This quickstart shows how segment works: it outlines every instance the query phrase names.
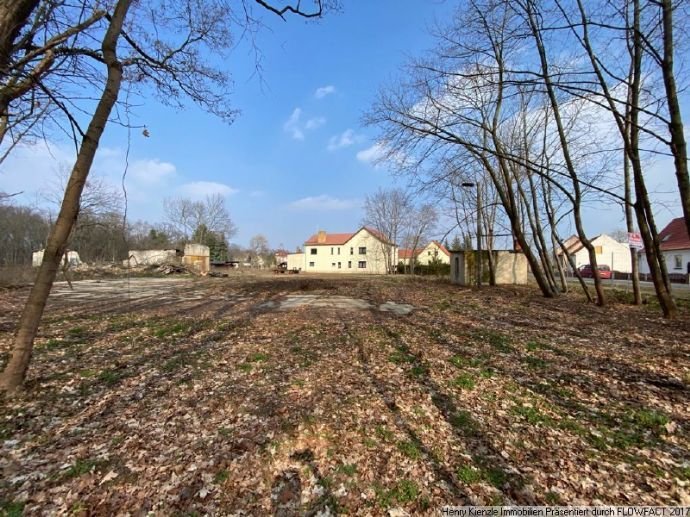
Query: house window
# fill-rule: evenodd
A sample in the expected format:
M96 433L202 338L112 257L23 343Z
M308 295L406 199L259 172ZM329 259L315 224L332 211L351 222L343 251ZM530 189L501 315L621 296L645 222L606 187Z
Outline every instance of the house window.
M366 247L359 247L359 254L362 255L366 255Z
M432 252L430 251L428 251L428 256L431 256Z
M352 261L348 261L348 268L352 268Z
M674 269L677 270L681 270L682 268L682 255L674 255Z
M340 247L338 247L337 250L337 254L340 255Z
M603 247L601 246L594 246L595 254L599 255L603 253Z
M362 269L366 268L366 261L359 261L358 264L358 268Z
M312 256L317 254L317 248L311 248L310 252Z
M336 263L338 264L338 269L341 269L341 262Z
M313 267L315 266L315 262L309 262L309 267Z
M354 249L352 246L350 249L350 254L353 255L354 253Z
M331 255L335 254L334 253L334 249L335 248L331 247Z
M332 264L333 269L334 268L336 267L336 263L334 261Z

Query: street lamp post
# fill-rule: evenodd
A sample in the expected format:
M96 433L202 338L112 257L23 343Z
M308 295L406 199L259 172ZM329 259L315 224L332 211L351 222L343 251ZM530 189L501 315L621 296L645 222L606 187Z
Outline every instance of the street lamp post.
M477 287L482 286L482 259L481 236L482 231L481 228L481 187L479 182L474 183L472 182L464 182L461 186L468 188L476 187L477 201L477 213L476 217L477 221L477 233L476 237L477 241L476 274L477 278L476 279Z

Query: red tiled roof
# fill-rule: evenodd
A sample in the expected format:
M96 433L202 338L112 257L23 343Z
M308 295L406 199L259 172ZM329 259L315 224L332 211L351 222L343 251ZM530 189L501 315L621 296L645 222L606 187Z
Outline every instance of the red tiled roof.
M312 235L306 242L305 240L305 245L343 245L353 237L355 233L326 233L324 242L318 242L319 233Z
M683 217L672 220L659 234L660 248L665 251L672 250L690 249L690 239Z
M344 245L355 235L363 229L367 231L375 237L385 243L389 243L389 242L382 233L372 228L365 226L353 233L325 233L325 242L319 242L318 237L319 237L319 233L313 235L303 244L308 245Z
M419 249L417 250L405 249L399 249L398 252L398 258L401 259L409 259L413 256L417 256L423 250Z

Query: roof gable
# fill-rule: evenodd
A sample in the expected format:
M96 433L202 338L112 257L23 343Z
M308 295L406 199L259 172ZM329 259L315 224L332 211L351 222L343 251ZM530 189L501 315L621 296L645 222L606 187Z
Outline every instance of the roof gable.
M659 234L660 246L661 250L671 250L690 249L690 238L684 219L681 217L672 220Z

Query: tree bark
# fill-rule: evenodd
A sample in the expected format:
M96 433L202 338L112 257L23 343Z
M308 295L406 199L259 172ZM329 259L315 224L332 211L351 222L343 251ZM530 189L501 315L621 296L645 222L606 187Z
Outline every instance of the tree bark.
M663 47L664 47L662 70L670 118L669 125L669 130L671 138L671 149L674 159L675 170L686 227L690 235L690 180L688 170L688 157L680 106L675 79L674 68L673 0L662 0Z
M39 325L54 281L71 232L78 216L80 198L102 135L112 110L118 98L122 79L122 67L117 58L116 50L118 41L126 15L132 0L118 0L102 43L103 58L107 68L107 77L102 94L82 142L66 188L58 218L49 236L42 263L20 319L18 329L7 365L0 376L0 389L11 392L21 388L24 382L33 350L33 342Z
M626 146L632 167L636 199L634 206L641 235L645 248L645 252L655 289L664 317L673 319L677 314L677 308L671 295L669 281L663 257L660 250L660 245L642 169L639 153L639 101L642 76L642 39L640 33L640 9L639 0L633 0L632 53L632 79L630 99L630 141Z
M12 49L17 38L33 12L39 4L40 0L0 0L0 81L1 83L8 74L8 69L12 54Z

